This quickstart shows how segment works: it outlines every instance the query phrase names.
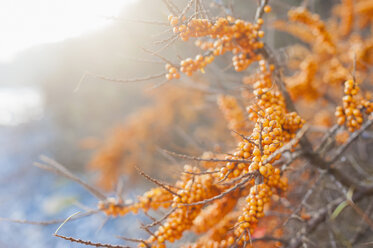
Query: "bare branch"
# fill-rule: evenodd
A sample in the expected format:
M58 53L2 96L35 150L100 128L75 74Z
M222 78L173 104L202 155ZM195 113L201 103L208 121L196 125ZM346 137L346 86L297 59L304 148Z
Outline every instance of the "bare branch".
M92 194L92 195L101 200L105 200L106 196L97 189L83 181L79 178L74 175L63 166L54 160L45 156L40 156L40 160L41 160L46 164L35 162L34 165L35 166L45 170L51 171L57 174L65 177L78 183L79 184Z
M176 209L177 208L173 208L160 219L153 222L153 223L146 225L144 226L148 228L158 225L163 221L169 217Z
M170 193L176 196L181 197L180 195L170 189L171 187L175 187L173 186L165 184L167 183L160 182L157 180L152 178L143 172L142 170L135 166L136 169L140 175L141 175L150 181L161 187Z
M118 245L106 244L102 243L98 243L90 241L78 239L77 238L69 237L57 234L54 234L54 236L64 239L69 241L86 245L96 247L114 248L132 248L128 246Z
M260 3L257 9L255 17L255 22L260 18L262 18L262 16L264 13L264 8L268 3L269 0L260 0Z
M46 221L33 221L21 219L16 219L6 218L0 217L0 221L16 223L22 224L39 225L44 226L58 224L62 223L67 219L58 219ZM79 214L76 215L70 218L70 220L74 220L89 216L90 216L99 212L101 211L97 210L91 210L91 211Z
M192 160L196 161L213 162L227 162L244 163L249 164L253 161L241 159L206 159L198 157L191 156L182 154L180 154L170 151L163 149L161 149L165 152L173 156L178 157L184 159Z
M351 135L347 141L340 147L339 148L333 157L333 158L330 159L329 164L332 164L338 160L339 158L352 143L367 129L373 124L373 115L370 115L368 120L362 125L360 129L351 134Z
M81 84L87 75L93 76L93 77L101 79L108 81L122 83L130 83L146 81L150 80L164 77L167 74L164 72L160 73L143 77L132 78L126 79L121 79L113 78L102 75L95 74L90 72L85 72L80 83Z

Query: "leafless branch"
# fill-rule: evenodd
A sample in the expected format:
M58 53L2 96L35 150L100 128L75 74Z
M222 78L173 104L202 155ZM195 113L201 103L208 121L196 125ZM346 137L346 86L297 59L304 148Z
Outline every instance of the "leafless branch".
M119 245L116 245L100 243L84 240L71 237L69 237L57 234L54 234L54 236L64 239L69 241L86 245L96 247L114 248L132 248L128 246Z
M78 183L94 196L99 199L101 200L105 200L106 196L97 189L83 181L79 178L74 175L69 171L62 165L52 159L42 155L41 157L40 155L40 160L44 162L45 164L37 162L34 163L34 166L39 167L39 168L53 172L57 174L65 177Z
M175 186L166 185L168 184L164 183L152 178L146 174L140 169L137 167L135 167L139 174L146 178L148 180L152 182L161 187L170 193L176 196L181 197L180 195L170 189L171 188Z

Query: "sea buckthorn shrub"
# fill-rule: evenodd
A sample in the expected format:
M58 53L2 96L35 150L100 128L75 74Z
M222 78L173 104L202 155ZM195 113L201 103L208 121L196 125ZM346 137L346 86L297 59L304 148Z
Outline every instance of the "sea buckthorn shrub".
M347 150L361 135L370 136L366 131L373 123L373 104L371 90L373 55L372 22L373 4L367 0L343 0L334 6L327 20L310 11L306 4L288 9L287 20L268 21L267 16L274 12L268 0L259 1L255 17L239 18L230 13L225 15L204 6L203 1L191 0L181 10L176 3L165 1L171 13L167 19L169 35L165 49L177 40L183 45L193 43L189 58L177 56L178 62L174 62L155 51L153 55L163 59L167 85L162 87L153 107L137 113L121 130L123 134L108 142L108 146L96 154L91 166L101 171L101 185L107 189L114 186L122 172L122 159L129 168L132 164L145 170L150 166L141 159L155 150L143 148L151 141L155 143L170 134L171 126L180 125L187 129L202 120L211 125L199 132L216 139L215 145L193 152L189 146L173 151L164 152L176 161L161 170L177 168L177 158L182 160L183 168L166 182L156 178L163 173L148 175L139 168L140 174L156 186L134 200L115 198L100 199L97 210L111 217L124 216L130 213L145 213L153 222L142 227L149 234L147 238L126 238L137 243L138 247L186 247L190 248L267 247L301 247L310 244L316 247L329 247L331 242L336 247L345 242L351 246L359 240L360 231L353 236L347 226L356 224L348 221L339 226L335 219L349 206L369 224L369 204L359 204L360 200L369 198L373 193L369 172L359 167L352 151ZM272 28L288 33L298 38L298 42L285 47L287 58L281 62L277 53L267 43L265 29ZM149 215L157 211L167 211L158 221ZM201 116L192 106L208 109ZM222 127L233 135L219 140L223 135ZM178 83L191 86L170 91ZM160 169L159 161L154 159L148 163ZM329 236L324 237L329 225L335 228ZM218 0L210 2L228 11ZM337 166L349 160L354 166ZM340 231L345 239L338 240L335 236ZM207 115L218 109L222 112L217 115ZM220 77L229 82L217 83ZM229 80L231 74L235 75L235 82ZM184 141L176 140L175 143L184 145ZM218 107L212 110L211 103ZM367 165L370 157L366 154Z
M149 104L132 113L121 123L112 128L109 133L104 139L102 143L94 153L87 166L90 171L99 172L96 184L106 191L113 190L120 179L120 175L127 175L133 181L138 175L133 165L141 165L143 169L147 168L154 173L159 170L152 168L152 162L156 159L164 163L166 168L168 162L160 153L157 147L168 148L168 145L176 142L186 149L193 149L193 144L179 140L182 138L172 135L176 132L168 127L175 126L194 132L203 134L204 140L209 136L214 136L216 131L220 133L225 129L225 124L215 123L206 123L209 127L214 126L215 128L207 129L201 125L198 129L193 126L193 122L201 122L201 119L214 118L214 113L203 110L203 93L198 91L188 91L180 87L171 87L171 86L160 91L148 92L147 96L153 100L154 104ZM159 113L164 113L162 120L159 119ZM185 101L189 101L190 105L184 105ZM220 134L221 138L223 139L227 136Z
M214 240L213 244L219 247L228 247L234 244L242 245L248 242L259 220L265 216L264 212L265 206L269 205L272 194L281 195L288 189L288 179L281 175L281 170L271 165L281 158L281 153L274 154L281 147L295 137L296 132L303 126L304 120L294 112L288 112L281 92L273 87L273 78L272 71L276 69L264 60L260 60L258 74L260 79L253 85L256 102L247 108L251 120L255 122L254 128L247 136L241 134L243 140L239 142L236 152L224 158L228 161L232 161L221 165L216 164L215 168L208 168L204 174L197 167L185 166L184 173L176 183L175 187L166 192L160 188L153 189L140 198L138 202L127 206L117 204L111 200L107 202L100 202L99 209L112 216L123 215L131 211L136 213L140 209L147 212L149 208L156 209L160 207L171 207L175 209L166 219L164 224L149 238L139 246L165 247L166 242L173 242L181 238L184 232L191 229L198 233L207 232L208 227L216 224L235 208L238 198L245 198L246 202L228 234L218 240ZM219 101L229 101L229 103L220 103L229 120L233 119L242 122L242 114L234 98L225 97ZM231 186L218 183L227 180L235 183ZM232 191L232 197L222 198L227 191ZM247 185L243 189L237 188L239 184ZM217 198L216 202L212 203L213 198ZM216 173L211 170L220 169ZM170 190L175 190L174 194Z

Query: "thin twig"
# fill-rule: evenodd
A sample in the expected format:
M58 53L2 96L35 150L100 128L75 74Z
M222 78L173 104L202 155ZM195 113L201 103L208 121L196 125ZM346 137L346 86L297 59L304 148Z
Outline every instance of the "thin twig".
M261 18L264 13L264 8L268 3L269 0L260 0L260 3L257 9L255 17L255 21L256 23L258 19Z
M150 181L161 187L170 193L179 197L181 197L180 195L170 189L169 187L173 187L174 186L171 186L167 187L165 183L161 182L160 182L157 180L152 178L146 174L139 168L135 166L135 168L138 172L141 175Z
M69 237L57 234L54 234L54 236L64 239L69 241L86 245L96 247L114 248L132 248L128 246L118 245L114 245L110 244L100 243L84 240L71 237Z
M177 208L174 208L172 209L167 213L162 218L158 220L156 220L152 223L144 226L148 228L161 224L160 223L169 217L176 209Z
M328 163L331 164L332 164L338 160L339 158L354 141L367 129L373 124L373 114L372 114L367 118L369 118L361 127L360 129L351 134L348 140L341 146L339 148L336 152L334 156L330 159Z
M116 82L121 83L130 83L146 81L163 77L167 74L164 72L157 74L147 76L143 77L131 78L127 79L123 79L113 78L102 75L95 74L90 72L85 72L85 73L82 78L80 84L82 83L86 76L87 75L93 76L93 77L101 79L108 81ZM78 89L80 88L78 87L77 87Z
M39 225L43 226L50 225L59 224L65 221L67 219L58 219L46 221L33 221L21 219L16 219L6 218L0 217L0 221L16 223L22 224ZM89 216L97 213L101 211L99 210L91 210L91 211L79 214L76 215L70 218L70 220L74 220Z
M40 163L36 161L33 165L42 169L46 170L51 171L59 175L61 175L65 177L78 183L94 196L99 199L101 200L105 200L106 196L97 189L83 181L79 178L74 175L69 171L62 165L52 159L42 155L40 158L45 164Z
M204 162L225 162L244 163L249 164L253 161L241 159L206 159L183 154L179 154L174 152L163 149L161 149L165 152L173 156L185 159Z

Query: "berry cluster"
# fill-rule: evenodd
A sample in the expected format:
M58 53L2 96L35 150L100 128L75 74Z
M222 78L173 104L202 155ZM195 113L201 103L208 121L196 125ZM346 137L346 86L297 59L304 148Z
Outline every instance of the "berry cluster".
M317 37L316 42L319 45L317 46L321 51L325 51L329 53L334 54L336 48L334 43L323 21L321 21L319 15L310 13L306 8L301 7L293 9L288 12L288 16L290 21L302 23L311 29L313 34Z
M303 125L305 121L295 112L288 113L286 110L285 101L283 97L279 91L270 89L273 87L272 78L272 72L274 67L270 65L268 69L265 62L265 60L259 61L260 69L258 79L253 85L254 89L253 93L257 99L257 103L254 105L247 108L249 114L249 118L254 121L258 123L258 119L268 116L270 121L277 121L281 127L283 133L280 135L285 138L281 142L286 142L290 140L295 137L296 131L300 129ZM260 135L256 132L255 137L257 137Z
M166 64L165 66L166 72L167 70L166 78L167 80L178 79L180 78L180 74L177 68L174 66L170 64Z
M161 226L158 229L146 242L153 245L151 246L159 248L165 247L165 241L173 242L176 240L181 238L184 231L188 230L192 227L194 219L198 216L204 205L188 206L187 204L200 201L211 197L218 194L219 192L213 183L214 183L214 179L212 175L208 174L196 177L190 174L185 173L176 184L176 187L181 188L173 198L171 206L177 209L167 218L165 223ZM193 167L186 165L184 168L185 172L196 173L201 172L197 167ZM139 247L146 247L143 243Z
M249 172L248 169L248 164L246 163L231 162L227 162L225 166L223 166L220 170L220 179L231 178L235 178L241 175L241 174L245 174ZM227 158L224 159L231 160L239 160L244 159L249 161L249 160L252 156L252 151L254 147L253 144L246 140L243 140L245 141L239 143L237 150L231 155L225 157Z
M99 201L98 204L98 209L105 213L106 215L115 217L118 216L123 216L130 212L130 209L123 204L123 202L114 198L109 198L105 201Z
M206 65L212 62L216 56L222 55L229 51L235 54L232 59L233 65L236 71L243 71L253 62L261 58L255 51L263 47L263 43L259 39L264 37L264 32L260 30L263 23L263 19L259 18L255 24L238 19L236 21L232 16L218 18L215 22L205 19L193 18L188 20L184 17L179 18L170 14L168 19L173 28L173 32L179 36L183 41L187 41L191 38L199 38L195 43L196 46L207 52L207 56L197 55L195 59L188 58L182 61L180 65L180 71L190 76L198 69L202 71ZM172 76L174 72L170 73L170 69L166 68L168 72L167 79L177 78ZM271 10L269 6L266 6L265 11L267 13ZM206 37L209 40L199 40Z
M291 77L286 79L287 86L291 95L292 99L296 100L302 97L308 100L316 100L319 95L314 83L314 79L317 72L318 66L313 56L309 56L300 63L300 72Z
M98 204L98 209L99 209L109 216L123 216L130 212L137 213L140 209L147 212L150 208L155 210L161 207L163 208L167 208L171 206L171 202L173 198L171 193L163 188L159 187L160 188L154 188L146 192L143 196L139 196L137 202L132 204L124 204L119 200L114 199L116 198L110 198L104 202L100 201Z
M340 126L346 124L347 127L350 133L360 128L364 120L363 115L364 108L366 114L370 114L373 109L373 103L365 99L358 95L360 88L357 83L353 80L347 80L345 83L344 92L345 96L343 98L343 106L338 106L336 109L335 115L337 118L337 122Z
M235 233L237 237L241 237L240 241L249 242L251 237L251 233L253 233L255 226L260 218L264 217L264 204L269 203L271 195L273 194L271 189L268 185L264 184L260 184L252 187L251 188L249 196L246 199L247 204L243 210L243 214L238 217L239 226L235 229Z
M195 71L199 70L203 72L204 72L204 69L207 65L208 64L212 63L214 59L214 56L210 55L205 57L201 55L197 55L194 60L190 58L188 58L184 60L181 61L180 66L180 71L187 75L187 76L191 76Z
M232 195L218 200L204 209L202 211L198 217L194 220L193 227L193 231L198 234L204 233L215 226L217 224L229 213L233 210L241 194L241 191L235 191Z
M225 248L232 247L236 241L233 231L232 233L232 228L236 223L238 215L237 217L236 211L229 214L221 218L218 224L211 227L208 233L198 239L198 241L192 245L187 245L182 248L214 248L218 247L221 248Z
M254 89L253 93L258 100L255 104L247 108L250 119L256 122L254 129L248 140L241 142L233 156L227 156L227 159L246 159L253 162L249 163L228 162L220 171L220 178L234 178L246 173L253 172L258 170L265 177L274 178L273 167L270 163L262 163L273 153L285 143L294 138L296 131L303 127L304 121L295 112L287 113L284 99L278 91L272 89L272 79L271 70L268 70L266 62L263 60L259 62L260 68L258 79L254 84ZM279 159L282 154L278 154L275 159ZM269 66L272 70L274 66ZM277 175L275 180L278 180Z

